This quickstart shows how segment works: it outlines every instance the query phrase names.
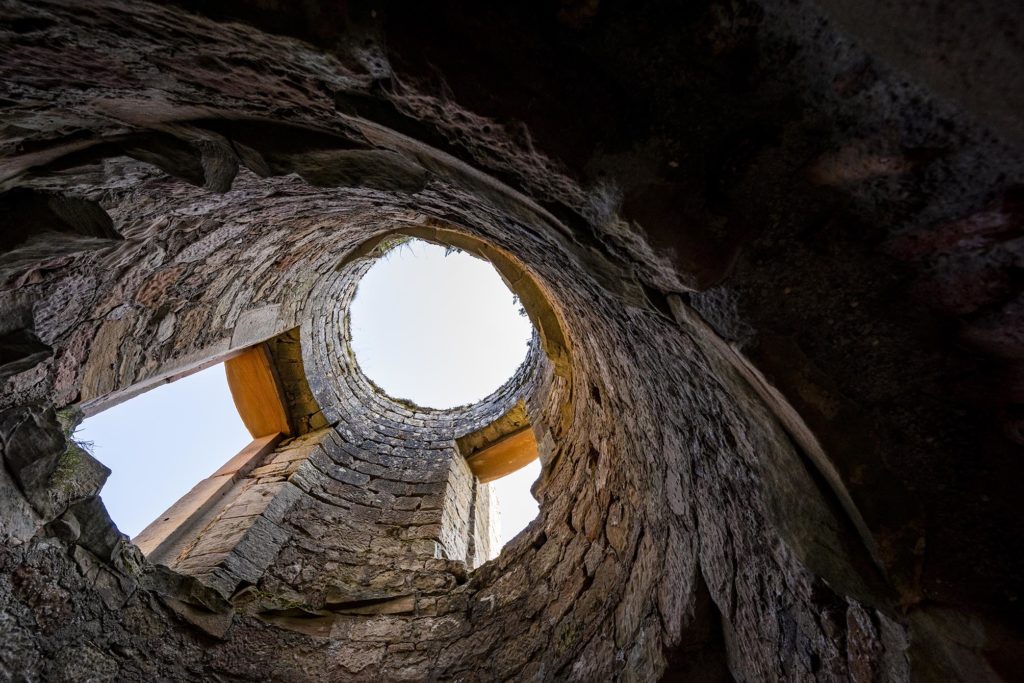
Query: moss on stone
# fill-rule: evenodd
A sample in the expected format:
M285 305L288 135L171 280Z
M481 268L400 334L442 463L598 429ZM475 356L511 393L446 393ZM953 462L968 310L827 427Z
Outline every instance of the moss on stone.
M84 451L74 441L69 440L66 450L61 455L55 468L50 477L49 484L51 488L57 489L63 493L70 493L74 486L76 479L76 474L80 468Z
M578 629L575 623L571 622L567 622L562 624L557 630L555 636L555 648L560 654L569 651L575 644L579 636Z
M77 405L71 405L55 412L58 421L65 436L69 439L71 439L75 431L84 419L84 415L81 410Z

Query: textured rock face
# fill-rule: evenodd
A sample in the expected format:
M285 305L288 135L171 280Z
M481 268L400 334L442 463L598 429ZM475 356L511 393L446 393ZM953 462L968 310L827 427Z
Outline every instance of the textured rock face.
M370 8L241 1L168 8L142 3L5 2L0 10L0 181L6 226L0 254L0 535L0 676L16 680L952 680L1011 680L1021 669L1021 540L1018 487L1022 438L1020 118L990 97L1024 73L1014 21L1001 23L998 41L951 42L938 19L918 23L951 52L941 61L873 26L849 3L563 3L556 6ZM290 496L248 541L261 560L226 583L149 563L111 524L97 496L105 471L66 443L60 423L76 405L90 412L296 327L323 438L291 468L260 470ZM542 343L519 382L541 453L540 517L497 559L471 571L472 480L454 440L505 412L522 394L510 390L461 415L416 412L378 394L343 361L345 305L367 245L396 232L471 240L514 263ZM1002 11L994 1L964 25L971 36Z

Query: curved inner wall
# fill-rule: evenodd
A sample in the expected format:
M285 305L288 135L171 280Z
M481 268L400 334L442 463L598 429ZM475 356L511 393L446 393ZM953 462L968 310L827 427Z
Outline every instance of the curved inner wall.
M352 676L454 676L484 666L494 677L540 673L591 679L620 666L645 667L653 676L674 647L692 651L712 670L725 672L731 649L734 663L771 661L774 639L764 637L769 607L753 598L766 587L787 597L796 619L812 625L817 602L832 591L811 573L772 523L778 504L762 482L785 478L785 487L816 489L804 465L767 413L729 373L716 375L718 361L660 312L622 305L540 229L524 231L513 221L493 221L474 204L449 196L441 182L428 191L466 221L460 231L509 249L543 285L562 323L571 372L561 378L537 345L520 373L496 394L465 411L430 411L401 405L375 389L353 363L344 316L359 279L373 261L343 258L346 252L401 216L373 207L357 194L313 200L299 178L262 179L243 173L232 191L215 199L224 226L196 223L178 253L132 244L128 272L95 266L98 260L117 263L123 248L81 256L81 276L95 278L95 306L101 309L124 299L116 282L137 282L130 313L102 322L91 355L118 348L112 368L89 359L77 390L93 401L165 360L200 353L219 338L239 345L299 325L306 378L329 427L306 460L273 495L279 509L266 518L266 539L232 560L261 567L229 575L201 553L175 568L214 587L237 612L223 643L204 647L203 666L239 671L270 670L287 677L289 668L269 650L248 655L242 670L230 658L232 649L271 625L303 655L304 667L343 667ZM466 577L474 562L472 477L453 440L496 420L524 397L545 468L536 488L541 515L498 559ZM138 346L129 331L156 324L164 309L145 305L154 282L199 296L162 346ZM135 194L149 194L154 215L173 211L164 176L129 164ZM333 202L330 230L315 217L278 215L283 202L289 211L321 201ZM851 596L831 594L842 610L858 615L868 609ZM188 654L189 630L162 633ZM838 648L837 638L816 627L812 641ZM257 187L275 186L270 200L258 200ZM99 558L126 552L91 546ZM659 373L638 377L637 366L661 368ZM57 292L70 281L63 275L47 287ZM151 585L145 570L128 581ZM133 590L110 599L132 604ZM672 408L680 400L695 408L683 413Z
M614 110L609 101L508 130L486 116L491 100L473 98L473 78L385 18L362 39L360 14L331 53L297 40L156 5L112 3L89 8L13 3L4 69L20 103L8 116L1 201L17 230L0 255L3 350L0 587L0 672L42 679L405 680L858 680L996 680L1014 670L1020 639L1015 625L1016 558L991 550L989 523L1015 534L1010 496L992 495L988 514L933 524L942 502L969 512L968 491L937 485L915 457L949 465L965 441L919 436L951 413L919 385L900 381L899 351L927 337L932 321L915 327L858 289L884 270L874 249L856 247L854 217L832 213L849 174L882 173L869 197L850 189L846 201L876 206L897 202L901 189L882 187L897 164L855 145L832 157L819 149L822 121L865 121L857 134L878 129L853 94L869 80L911 102L898 77L864 66L844 80L819 75L864 54L806 3L782 13L733 8L679 19L702 40L651 37L661 46L690 45L700 58L666 52L716 87L692 144L718 130L728 159L707 183L681 152L651 170L629 154L686 144L649 139L581 157L605 129L592 112ZM406 405L379 392L353 362L344 312L380 244L398 233L474 251L491 262L521 299L537 332L526 362L509 382L478 404L445 412ZM267 344L290 420L288 433L268 435L241 463L226 463L218 492L178 535L156 548L130 542L112 525L99 497L107 472L66 437L78 417L262 344ZM535 488L540 515L496 560L487 562L486 498L472 469L476 453L514 434L529 434L544 467ZM784 113L763 149L755 127L723 131L711 125L747 108ZM823 349L820 341L839 324L865 331L855 318L869 305L877 315L863 344ZM992 481L1005 465L1012 410L985 440ZM844 349L875 363L880 384L867 386L858 366L827 362ZM749 205L745 193L791 175L791 187ZM452 78L441 88L415 69L436 59ZM566 55L572 74L635 73L620 62L586 70ZM732 79L751 59L783 77ZM558 31L586 31L587 17L560 15ZM509 95L504 104L527 119L539 108ZM887 243L914 264L926 247ZM994 153L984 172L1018 168ZM652 108L662 124L688 108ZM780 289L805 306L777 309ZM767 107L791 95L799 111ZM977 528L979 550L957 544ZM758 90L753 99L732 92L739 82ZM54 92L54 72L76 87ZM601 170L618 153L614 178Z

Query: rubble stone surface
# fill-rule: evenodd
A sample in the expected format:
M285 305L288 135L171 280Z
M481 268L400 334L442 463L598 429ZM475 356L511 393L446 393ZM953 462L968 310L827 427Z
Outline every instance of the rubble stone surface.
M992 681L1019 679L1022 661L1024 346L1021 305L1024 39L1014 3L707 0L703 2L399 3L5 0L0 10L0 376L0 679L24 681L487 680ZM305 433L281 444L246 480L239 496L177 567L151 563L112 524L98 496L106 473L67 442L65 411L94 412L268 339L290 344L281 354L304 374L311 396L288 395ZM473 247L509 273L539 333L528 362L507 385L477 406L430 412L383 395L359 373L347 350L347 304L379 241L402 233ZM476 487L456 440L498 419L522 399L541 450L540 516L493 561L480 563Z

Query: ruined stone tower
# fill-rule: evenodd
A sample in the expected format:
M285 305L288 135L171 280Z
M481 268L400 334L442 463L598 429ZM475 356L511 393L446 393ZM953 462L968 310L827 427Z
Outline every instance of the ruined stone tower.
M54 0L0 1L0 538L0 679L19 681L659 681L1013 681L1023 677L1021 476L1024 472L1024 38L1019 4L1007 1L752 0L477 3ZM489 260L521 299L536 332L526 363L500 390L473 406L439 412L400 402L378 390L353 363L346 320L355 285L389 242L405 235L457 247ZM112 524L99 496L108 471L68 438L79 418L223 360L255 440L132 542ZM518 443L541 458L540 516L491 562L484 482Z

